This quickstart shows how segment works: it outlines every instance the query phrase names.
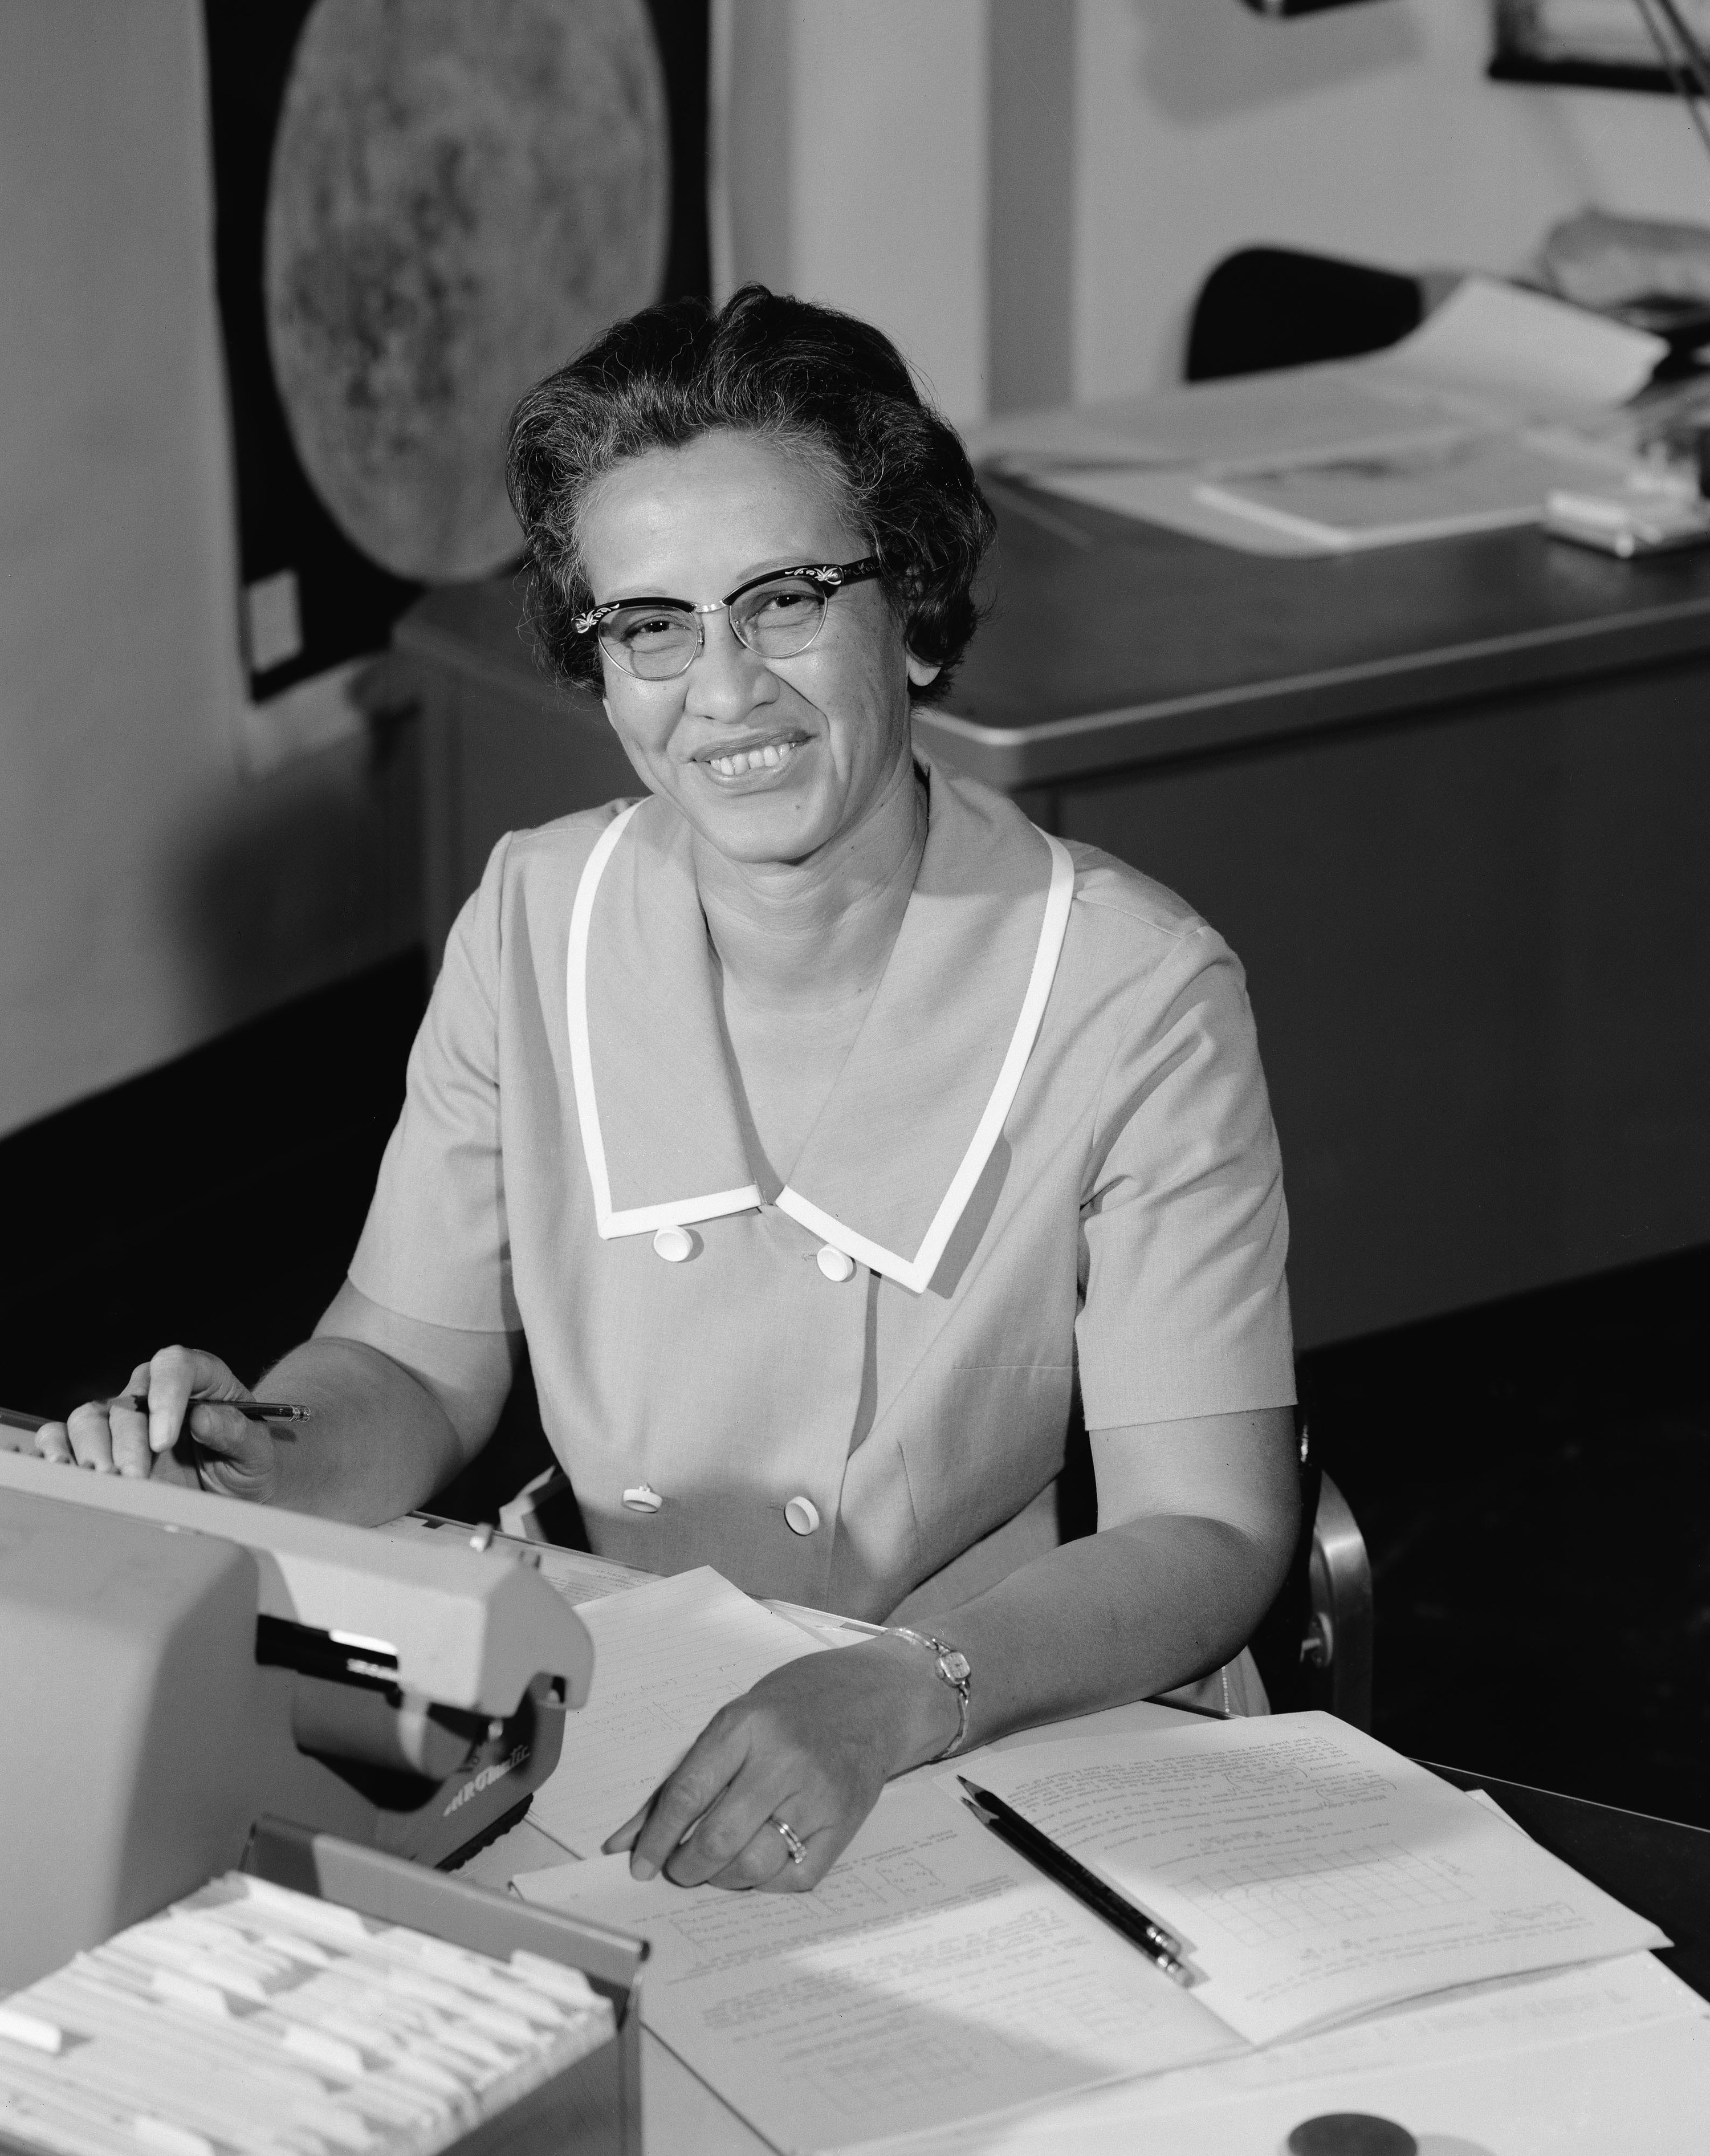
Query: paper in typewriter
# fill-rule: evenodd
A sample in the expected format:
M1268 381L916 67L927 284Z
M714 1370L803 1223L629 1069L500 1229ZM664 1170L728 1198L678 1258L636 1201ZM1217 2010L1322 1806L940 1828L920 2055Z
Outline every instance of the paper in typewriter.
M822 1885L808 1895L744 1893L629 1881L625 1857L609 1857L519 1876L515 1890L526 1898L646 1937L651 1949L641 1994L644 2023L778 2149L810 2152L942 2125L1242 2049L1227 2029L1136 1950L978 1825L965 1808L929 1787L891 1787Z
M1448 1987L1666 1945L1665 1935L1440 1779L1328 1714L1308 1713L1211 1723L1143 1735L1069 1739L981 1756L976 1778L1179 1935L1201 1979L1193 1995L1244 2037L1260 2044Z

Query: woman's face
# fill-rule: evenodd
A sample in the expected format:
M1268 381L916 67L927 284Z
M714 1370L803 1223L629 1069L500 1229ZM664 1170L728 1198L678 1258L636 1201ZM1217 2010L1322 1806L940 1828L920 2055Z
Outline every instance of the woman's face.
M937 670L906 653L900 629L876 580L848 586L832 598L818 640L796 656L763 660L738 642L723 611L701 615L705 646L685 675L660 682L638 679L604 657L605 709L635 768L651 790L673 801L697 833L727 858L753 865L804 861L860 825L894 788L910 757L909 685L925 685ZM770 570L806 564L850 562L869 548L845 523L832 495L807 464L752 435L721 431L677 449L651 451L619 466L596 487L583 513L578 537L594 603L645 595L707 604Z

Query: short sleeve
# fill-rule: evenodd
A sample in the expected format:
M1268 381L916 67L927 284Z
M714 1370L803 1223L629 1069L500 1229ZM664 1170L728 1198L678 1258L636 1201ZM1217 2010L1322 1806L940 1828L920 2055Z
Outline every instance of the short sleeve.
M1291 1336L1285 1275L1288 1229L1280 1160L1242 971L1216 932L1202 924L1179 939L1168 958L1137 990L1100 1099L1081 1222L1084 1297L1076 1330L1086 1425L1103 1429L1291 1404L1295 1399Z
M372 1205L349 1272L353 1285L372 1301L404 1317L460 1330L521 1330L512 1286L501 1156L498 1024L503 882L508 838L494 850L480 887L461 910L449 937L443 967L409 1056L404 1106L385 1152Z

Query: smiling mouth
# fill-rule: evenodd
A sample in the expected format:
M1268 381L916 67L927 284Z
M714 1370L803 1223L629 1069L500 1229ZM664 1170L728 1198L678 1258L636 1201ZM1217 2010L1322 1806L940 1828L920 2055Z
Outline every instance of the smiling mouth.
M780 770L790 762L804 742L793 738L768 742L756 747L707 757L704 760L708 768L719 777L728 779L747 776L755 772Z

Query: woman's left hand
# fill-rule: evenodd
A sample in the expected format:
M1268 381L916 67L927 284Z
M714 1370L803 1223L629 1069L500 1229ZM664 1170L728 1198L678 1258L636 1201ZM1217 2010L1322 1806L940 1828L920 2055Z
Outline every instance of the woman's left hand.
M812 1654L773 1671L716 1714L672 1773L644 1806L602 1845L607 1852L631 1850L631 1876L648 1880L661 1871L676 1884L802 1892L816 1886L865 1820L888 1777L932 1758L953 1739L960 1717L954 1694L937 1678L930 1657L911 1644L886 1635L853 1647ZM787 1825L805 1852L797 1863L778 1823Z

